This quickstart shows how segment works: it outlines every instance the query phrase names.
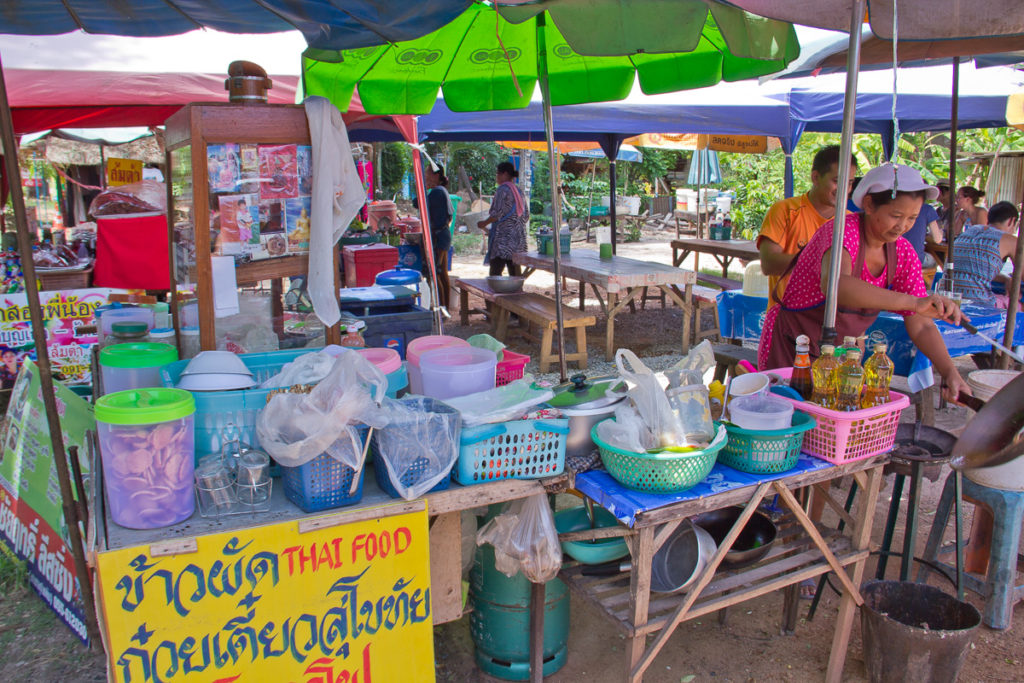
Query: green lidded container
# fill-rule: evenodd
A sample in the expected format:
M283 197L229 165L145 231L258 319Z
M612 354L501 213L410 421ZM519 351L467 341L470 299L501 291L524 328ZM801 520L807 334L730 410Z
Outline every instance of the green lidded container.
M95 419L100 422L112 425L150 425L182 419L193 415L195 411L195 400L191 393L184 390L172 388L155 387L120 391L106 394L95 402Z
M103 393L106 394L133 389L162 386L160 371L162 367L178 360L177 348L169 344L141 342L108 345L101 349L99 355Z
M103 469L103 482L111 518L117 525L134 529L152 529L174 525L187 519L193 514L195 506L193 483L195 450L194 435L195 401L191 393L180 389L158 387L128 390L104 395L96 401L94 410Z

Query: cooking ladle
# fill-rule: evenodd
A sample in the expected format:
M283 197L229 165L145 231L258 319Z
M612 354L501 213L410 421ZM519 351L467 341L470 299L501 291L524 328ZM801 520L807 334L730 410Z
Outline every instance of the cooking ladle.
M958 400L976 411L976 415L969 421L953 448L951 464L956 469L992 467L1005 464L1024 454L1024 441L1016 441L1017 436L1024 426L1024 373L1002 387L988 402L960 392Z

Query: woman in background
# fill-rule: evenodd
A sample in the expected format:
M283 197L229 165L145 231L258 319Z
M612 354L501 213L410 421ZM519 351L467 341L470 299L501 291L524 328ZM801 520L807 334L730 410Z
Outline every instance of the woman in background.
M438 304L447 309L450 301L450 283L448 274L449 252L452 242L450 227L453 211L447 186L449 182L443 166L428 166L424 172L424 182L427 189L427 210L437 279Z
M986 225L988 221L988 212L986 208L978 205L980 200L986 193L971 186L964 186L959 189L955 198L954 209L955 213L954 236L958 235L965 229L973 225Z
M489 275L498 277L507 268L509 276L521 276L521 267L512 260L515 253L527 252L526 225L528 214L523 196L515 183L518 173L511 162L503 162L497 165L497 187L487 219L479 222L478 227L485 232L489 230L487 254L485 260L490 266Z

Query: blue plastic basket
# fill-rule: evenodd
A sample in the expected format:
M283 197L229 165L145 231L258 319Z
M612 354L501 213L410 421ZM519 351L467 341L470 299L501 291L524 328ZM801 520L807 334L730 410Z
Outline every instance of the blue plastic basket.
M463 428L460 438L460 451L454 474L455 480L463 486L513 478L528 479L556 476L564 471L565 461L566 439L569 432L568 419L547 419L543 420L518 420Z
M392 483L390 475L382 458L376 458L374 464L375 479L380 489L393 498L401 498L397 489ZM425 458L419 458L399 479L404 487L412 486L420 480L419 476L429 461ZM451 479L450 475L445 477L427 492L430 493L449 489ZM418 467L421 460L423 465Z
M265 407L270 389L255 388L246 390L202 392L193 392L196 408L194 419L195 429L195 451L196 463L202 456L221 453L224 443L232 437L228 432L228 424L234 424L240 442L257 445L256 422L259 412ZM266 353L238 354L240 358L253 374L258 385L276 374L288 363L301 356L316 349L293 349ZM161 370L161 377L164 387L175 387L190 360L182 360L164 366ZM395 397L397 391L407 383L404 364L401 369L388 375L388 396Z
M362 497L365 467L358 472L343 464L327 454L321 454L305 464L298 467L281 467L285 495L293 503L306 512L314 512L358 503ZM353 478L358 476L358 484L354 493L350 494Z

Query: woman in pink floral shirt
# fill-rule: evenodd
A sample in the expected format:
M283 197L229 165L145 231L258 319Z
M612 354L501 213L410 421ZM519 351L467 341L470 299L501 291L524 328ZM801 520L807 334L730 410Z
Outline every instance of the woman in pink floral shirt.
M875 320L881 310L898 312L903 315L909 338L930 360L946 381L945 395L953 401L960 391L970 392L950 357L933 319L943 319L959 325L962 315L953 300L926 293L920 263L912 246L902 235L913 225L925 198L934 199L939 191L925 183L918 172L911 167L886 164L868 172L854 192L853 201L862 209L862 213L847 214L844 231L836 326L838 336L861 336ZM772 292L774 304L767 314L759 346L759 370L791 366L795 353L795 338L802 333L812 339L811 356L816 357L823 324L825 296L834 223L830 220L822 226L793 263L792 274L781 300Z

